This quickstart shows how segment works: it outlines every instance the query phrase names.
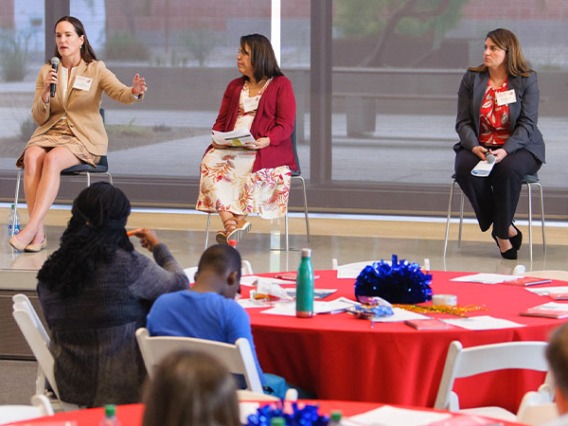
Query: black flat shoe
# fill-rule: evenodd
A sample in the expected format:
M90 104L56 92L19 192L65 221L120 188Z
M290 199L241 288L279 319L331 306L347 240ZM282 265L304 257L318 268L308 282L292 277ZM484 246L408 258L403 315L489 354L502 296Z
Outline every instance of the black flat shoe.
M521 231L513 224L512 223L513 228L517 231L517 235L514 236L509 238L510 241L514 249L519 250L521 246L523 236Z
M504 259L513 260L517 259L517 250L514 248L512 248L504 252L500 252L501 255Z

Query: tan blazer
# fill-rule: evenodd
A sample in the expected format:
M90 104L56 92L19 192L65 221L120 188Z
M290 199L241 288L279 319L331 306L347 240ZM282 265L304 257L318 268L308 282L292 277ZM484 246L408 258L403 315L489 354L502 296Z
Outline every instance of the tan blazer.
M63 90L57 90L54 98L50 98L50 102L46 105L41 98L44 87L44 79L51 65L46 64L40 69L36 83L35 99L32 109L32 115L38 126L33 136L45 134L59 119L65 115L71 130L74 134L85 146L90 153L98 156L107 154L108 146L108 137L105 130L102 118L99 111L103 92L113 99L124 104L128 104L138 101L131 92L131 88L125 85L109 70L102 61L95 61L88 63L81 61L74 76L70 82L66 94L67 102L65 103L63 97ZM89 90L83 90L73 87L77 75L93 79ZM60 81L58 86L64 83Z

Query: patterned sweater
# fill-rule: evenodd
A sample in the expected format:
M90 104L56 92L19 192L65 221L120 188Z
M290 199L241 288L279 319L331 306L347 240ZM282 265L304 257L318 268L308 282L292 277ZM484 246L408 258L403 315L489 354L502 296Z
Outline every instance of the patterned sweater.
M93 284L79 295L64 299L59 294L49 291L44 283L39 282L37 288L40 302L51 333L53 354L55 359L55 379L63 401L89 407L100 406L108 403L121 404L139 402L141 388L146 372L135 338L135 330L146 325L146 317L154 300L161 294L188 288L188 279L165 245L159 244L154 248L153 255L156 262L135 251L130 253L123 250L117 250L115 257L111 263L100 268Z

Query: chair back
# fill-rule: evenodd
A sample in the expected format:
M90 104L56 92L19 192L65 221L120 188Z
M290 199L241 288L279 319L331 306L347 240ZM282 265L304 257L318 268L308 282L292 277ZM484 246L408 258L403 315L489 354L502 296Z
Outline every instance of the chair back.
M292 174L292 176L300 176L301 174L301 170L298 153L297 150L297 122L295 122L294 125L293 131L291 136L293 152L296 165L297 165L297 169L295 170L291 170Z
M54 411L50 401L45 395L34 395L31 399L31 405L0 405L0 423L1 425L19 421L27 420L47 416L53 416Z
M147 328L138 328L136 336L149 377L153 377L155 368L165 356L178 350L186 350L206 353L221 362L231 373L243 375L245 379L248 390L259 393L263 392L260 379L248 340L240 337L233 345L210 340L186 337L162 336L150 336Z
M460 341L454 341L450 344L434 408L439 409L455 411L459 410L459 400L457 394L452 391L455 379L467 377L487 372L509 369L526 369L544 372L548 372L548 364L545 357L546 342L536 342L532 341L520 342L509 342L472 347L464 349Z
M59 393L54 375L54 359L49 347L50 343L50 339L33 306L27 296L19 294L13 297L13 316L40 367L41 371L51 387L57 398L59 398ZM42 379L38 376L38 382ZM37 383L38 387L41 384Z

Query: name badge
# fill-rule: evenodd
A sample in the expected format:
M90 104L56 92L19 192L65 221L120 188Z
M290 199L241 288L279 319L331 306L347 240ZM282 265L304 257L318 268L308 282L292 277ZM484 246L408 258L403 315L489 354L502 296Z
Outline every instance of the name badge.
M496 95L497 105L500 106L511 104L516 102L516 98L515 93L513 89L503 92L497 92Z
M75 82L74 80L73 88L86 91L89 91L93 80L94 79L82 76L79 76L79 75L75 77Z

